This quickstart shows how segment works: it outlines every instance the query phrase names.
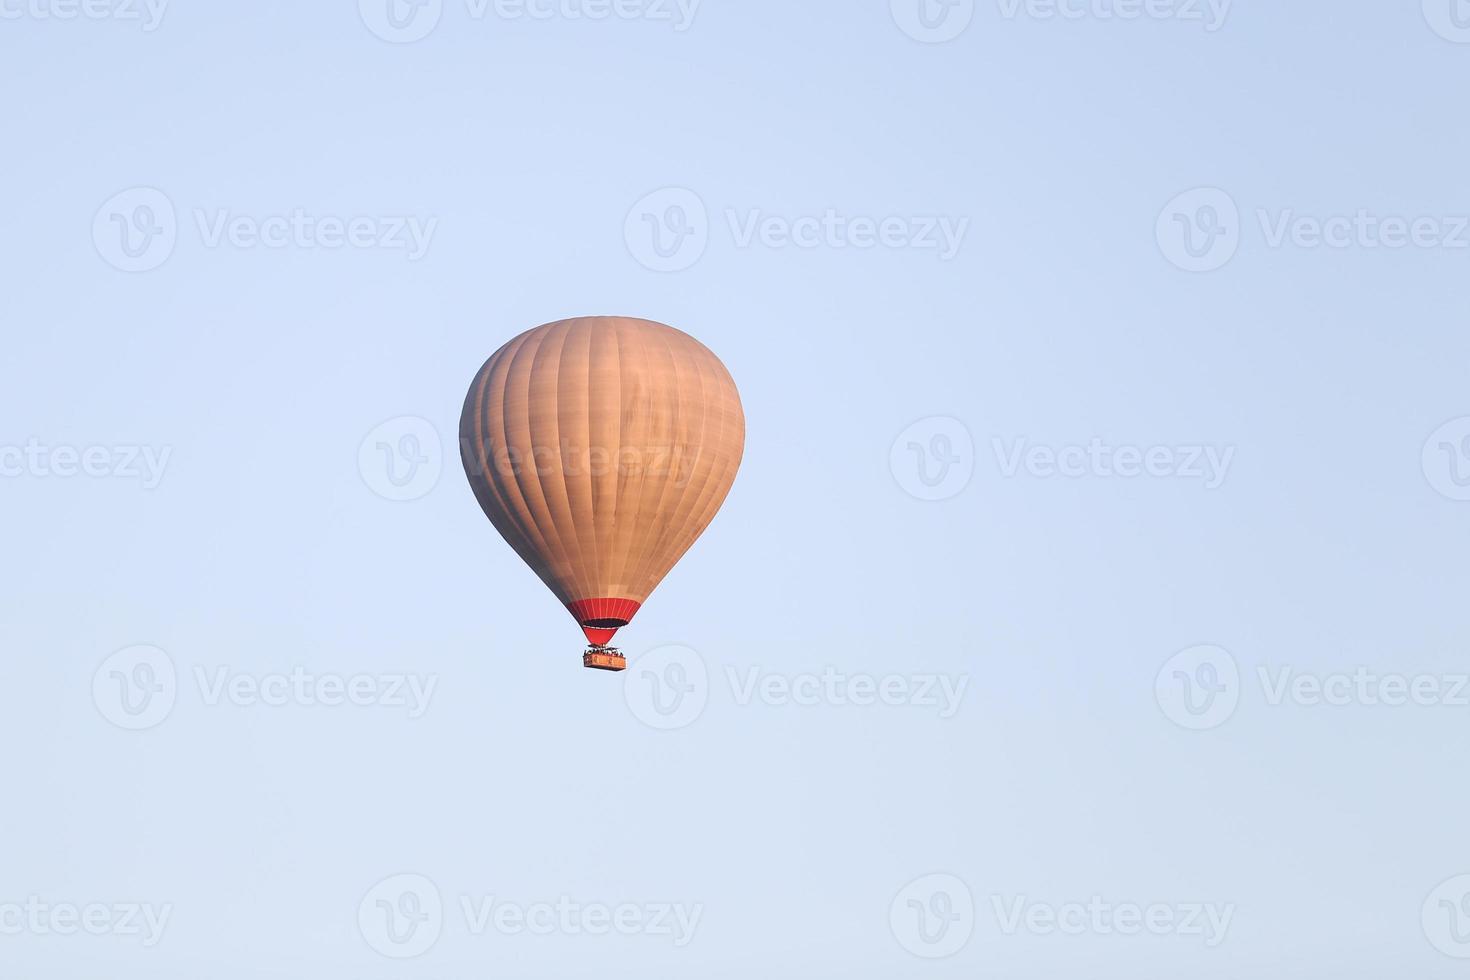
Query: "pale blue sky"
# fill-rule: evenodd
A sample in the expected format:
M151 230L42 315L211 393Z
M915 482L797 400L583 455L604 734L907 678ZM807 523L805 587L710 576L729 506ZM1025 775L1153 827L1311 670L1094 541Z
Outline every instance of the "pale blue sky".
M1470 949L1465 777L1466 562L1470 384L1467 82L1470 12L1445 3L1157 1L1128 21L1109 2L933 4L822 2L619 0L624 17L574 18L578 3L402 5L223 3L95 1L66 21L67 0L0 0L4 207L0 211L0 472L6 542L0 718L8 791L0 808L0 975L31 978L858 977L1452 977ZM749 418L746 459L725 510L619 639L633 663L626 676L581 670L581 632L480 515L452 446L462 395L485 356L528 326L594 312L649 316L695 334L728 364ZM523 934L466 913L494 902L698 910L692 934ZM1018 901L1042 921L1093 901L1165 909L1179 928L1164 935L1006 927ZM1311 689L1360 668L1438 691L1433 704L1312 704ZM376 926L407 874L429 880L443 904L417 955ZM109 907L107 935L60 935L32 901ZM294 669L373 699L410 704L321 705L292 687ZM116 700L141 665L167 690L140 716ZM379 440L423 456L417 484L373 466ZM110 910L132 902L167 918L151 945ZM1181 925L1195 904L1230 914L1217 944ZM693 699L669 715L651 683L683 678ZM900 704L852 704L853 684L887 684ZM1182 695L1184 682L1218 685L1219 703ZM1340 248L1312 242L1316 224L1347 234ZM1421 244L1382 244L1418 218Z

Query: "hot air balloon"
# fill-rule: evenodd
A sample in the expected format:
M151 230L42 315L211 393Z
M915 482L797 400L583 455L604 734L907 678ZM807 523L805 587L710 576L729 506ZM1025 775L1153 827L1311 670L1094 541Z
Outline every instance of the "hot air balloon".
M607 670L624 670L625 658L608 645L619 628L628 624L655 588L707 527L730 490L744 450L744 417L736 385L720 360L697 340L669 326L644 319L603 316L560 320L522 333L495 352L481 368L467 394L460 429L462 461L477 500L497 531L567 608L589 641L583 666Z

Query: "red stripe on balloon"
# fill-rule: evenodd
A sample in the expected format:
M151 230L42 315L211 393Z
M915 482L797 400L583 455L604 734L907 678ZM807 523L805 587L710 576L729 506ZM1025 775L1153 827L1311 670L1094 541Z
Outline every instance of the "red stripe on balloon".
M629 622L640 608L640 602L625 598L599 598L576 600L567 604L567 608L582 627L590 643L597 645L605 645L611 640L617 629Z

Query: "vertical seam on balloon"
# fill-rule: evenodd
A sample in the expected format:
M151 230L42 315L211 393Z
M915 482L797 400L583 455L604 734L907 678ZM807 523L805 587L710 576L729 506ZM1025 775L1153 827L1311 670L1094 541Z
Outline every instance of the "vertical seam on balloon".
M638 530L643 495L646 484L643 474L640 473L637 482L637 489L633 507L630 512L631 516L624 554L631 553L639 545ZM646 331L631 332L630 339L636 338L645 367L649 362ZM630 569L626 558L619 569L619 579L625 588L636 588L629 578ZM646 394L651 391L651 386L644 384L643 389ZM649 408L651 413L652 405L650 400Z
M566 341L571 332L567 321L559 321L548 330L545 341L531 365L530 376L534 380L542 361L539 356L544 349L553 378L550 387L552 398L551 411L540 416L543 420L549 418L555 442L553 455L558 471L548 486L548 480L536 466L536 482L549 517L555 531L561 556L571 574L574 592L579 595L585 591L585 571L566 485L565 463L561 456L560 435L560 398L562 370ZM561 526L553 496L554 490L560 490L572 539L569 546L567 530ZM537 439L535 422L528 411L528 423L534 450ZM558 342L552 355L553 342Z
M551 481L549 494L546 479L541 480L543 492L548 494L548 503L555 494L564 510L574 554L569 553L578 596L584 595L593 588L576 509L573 503L571 480L564 451L562 406L563 382L568 376L569 351L567 346L577 337L581 319L559 321L560 341L553 363L554 382L551 388L553 396L552 409L549 414L555 441L555 457L559 471ZM573 373L570 378L574 382L578 380ZM556 512L554 508L551 515L556 519Z
M608 567L606 575L600 584L610 590L615 585L620 569L618 565L618 543L617 526L619 510L622 502L622 488L620 476L620 465L623 435L623 382L622 323L615 320L610 326L613 342L615 369L613 373L616 387L612 401L616 415L617 429L614 440L618 453L618 461L613 463L611 484L613 493L612 524L608 538L609 542Z
M540 576L537 566L537 541L513 507L488 454L490 440L486 428L486 407L497 373L501 373L506 358L501 351L484 365L472 391L473 399L470 414L474 446L481 475L479 479L470 481L477 492L483 488L495 504L494 513L487 512L493 526L521 558ZM524 340L516 337L505 348L513 351ZM502 432L501 444L505 445Z
M586 381L584 387L587 442L587 472L588 506L590 514L592 581L589 587L596 591L602 590L606 583L604 564L605 558L599 544L597 517L598 493L598 479L593 462L594 449L593 445L595 425L593 415L594 355L597 330L589 324L587 328Z
M630 585L646 597L653 590L647 579L656 563L661 564L659 553L671 529L677 526L676 515L669 515L660 520L674 480L666 476L660 479L658 494L654 510L654 520ZM669 448L671 452L677 447L679 437L688 418L680 397L685 393L680 368L680 355L671 343L669 331L673 328L661 327L656 331L673 374L672 397L674 412L669 431ZM645 457L642 465L646 468L648 464ZM703 422L703 411L701 411L701 426Z
M510 349L505 359L504 376L501 386L501 405L497 417L500 429L499 436L502 445L507 446L507 461L510 466L511 482L502 482L497 470L497 485L507 501L516 506L507 509L512 521L522 526L527 539L533 546L532 553L524 559L538 577L560 598L560 586L547 563L549 544L543 530L536 522L529 502L518 481L518 472L521 464L510 459L509 454L516 448L511 441L508 418L508 405L517 362L527 345L532 342L529 331L523 340Z
M528 518L543 540L543 569L538 573L565 603L568 592L568 585L558 568L558 564L567 564L565 549L562 544L559 532L538 478L535 485L541 510L551 517L549 527L543 526L528 490L528 481L523 479L525 466L513 468L512 475ZM531 384L537 357L544 345L545 333L534 336L534 345L529 341L517 351L509 371L508 380L516 379L516 368L529 356L530 360L525 372L523 400L526 406L525 436L532 453L529 465L533 470L538 466L535 456L534 433L531 423ZM510 427L509 412L505 411L502 416L509 445ZM512 396L509 382L504 391L507 407Z
M688 552L714 519L731 489L743 455L745 436L745 423L737 389L727 369L711 354L710 368L716 373L719 391L733 400L726 406L723 398L720 406L720 429L718 439L712 444L721 450L719 477L708 484L710 491L708 498L703 500L696 518L691 525L691 534L674 559L675 564ZM740 439L739 452L732 458L723 458L726 425L732 418L738 422L737 428Z
M681 513L684 503L694 491L693 486L677 487L676 473L671 473L664 481L659 497L659 511L663 506L670 489L679 489L679 495L673 499L673 510L656 532L639 565L637 581L638 590L649 596L673 569L673 563L665 560L667 549L682 538ZM700 386L700 434L694 443L703 447L705 430L709 421L709 407L704 401L704 371L694 349L681 343L678 351L669 336L664 335L664 343L675 373L675 393L685 395L685 376L679 372L679 362L688 354L688 364ZM678 449L680 435L687 435L676 425L669 449L671 454Z
M685 525L685 534L672 558L676 565L711 524L710 498L718 496L720 486L728 485L729 467L725 457L725 431L726 427L725 394L730 382L721 377L724 368L715 366L713 353L701 361L701 372L706 369L714 373L714 389L720 397L719 405L706 407L717 416L717 431L713 438L701 445L701 451L710 451L710 463L700 487L700 493Z

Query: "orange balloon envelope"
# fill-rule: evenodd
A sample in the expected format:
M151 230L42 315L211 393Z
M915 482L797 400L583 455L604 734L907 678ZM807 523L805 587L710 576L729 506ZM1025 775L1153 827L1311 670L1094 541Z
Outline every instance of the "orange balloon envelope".
M587 666L621 670L622 656L605 647L708 525L728 494L744 450L744 416L736 386L720 359L692 337L658 322L626 317L584 317L548 323L515 337L488 359L471 385L461 418L461 455L473 492L495 528L570 611L592 645L583 660Z

